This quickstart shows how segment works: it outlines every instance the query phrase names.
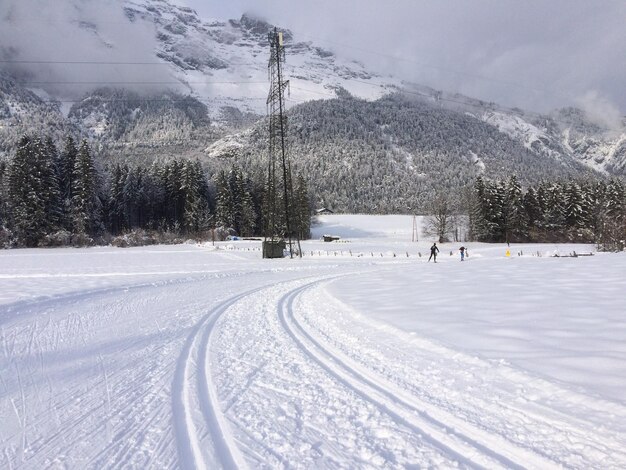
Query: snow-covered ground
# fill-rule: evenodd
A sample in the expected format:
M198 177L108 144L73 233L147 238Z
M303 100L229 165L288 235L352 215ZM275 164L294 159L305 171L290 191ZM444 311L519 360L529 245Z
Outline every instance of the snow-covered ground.
M322 216L313 241L303 242L304 259L260 260L260 242L244 241L164 247L0 251L0 468L474 468L626 468L626 460L626 275L626 253L557 258L550 255L592 252L593 246L541 245L516 246L468 244L469 258L461 263L457 243L442 244L437 264L427 262L429 238L413 244L411 216L350 216ZM331 244L317 240L324 234L342 237Z

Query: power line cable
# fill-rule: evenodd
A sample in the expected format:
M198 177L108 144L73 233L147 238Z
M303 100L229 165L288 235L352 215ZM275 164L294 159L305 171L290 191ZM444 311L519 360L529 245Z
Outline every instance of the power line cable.
M180 81L173 80L169 81L30 81L18 82L22 84L37 85L46 85L50 84L63 85L116 85L121 84L144 85L157 85L176 84L180 85L195 84L267 84L267 81Z
M164 66L177 65L168 61L159 62L149 61L99 61L77 60L26 60L0 59L0 63L7 64L12 64L57 65L126 65L149 66ZM230 65L241 66L245 66L260 65L257 63L240 63L232 62L220 59L221 61Z

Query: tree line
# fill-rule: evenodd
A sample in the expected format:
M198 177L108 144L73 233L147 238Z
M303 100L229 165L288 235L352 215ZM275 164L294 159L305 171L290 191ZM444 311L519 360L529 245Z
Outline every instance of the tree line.
M470 238L478 241L491 242L575 242L596 243L602 248L609 250L623 250L626 237L626 186L622 180L583 180L569 179L561 181L543 182L523 189L515 175L505 180L487 180L481 177L477 178L467 198L469 219Z
M139 230L148 230L155 234L170 234L181 237L224 237L228 235L263 236L264 218L264 182L252 180L237 164L208 177L198 161L176 159L147 166L115 164L98 168L86 139L79 144L71 137L65 138L62 151L58 150L52 138L23 136L12 159L0 162L0 246L52 246L109 243L113 237ZM294 215L300 223L296 226L301 238L308 238L310 229L311 200L306 180L298 174L293 187Z

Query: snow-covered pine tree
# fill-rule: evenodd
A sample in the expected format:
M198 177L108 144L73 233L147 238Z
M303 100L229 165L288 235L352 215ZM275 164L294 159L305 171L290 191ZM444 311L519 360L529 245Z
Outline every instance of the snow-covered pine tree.
M236 231L242 236L250 236L254 235L256 220L256 214L254 208L253 199L250 192L250 181L245 177L241 168L238 167L234 169L234 177L231 181L231 190L233 194L233 199L235 203L235 211Z
M311 218L311 201L307 182L302 173L298 173L296 177L296 182L294 190L294 202L295 214L294 219L298 233L298 238L302 240L310 238Z
M217 227L234 228L235 222L234 218L235 210L233 197L229 182L229 178L223 170L218 173L216 180L216 188L217 192L216 201L216 205L215 222Z
M205 198L205 180L203 172L200 166L197 162L185 161L183 165L182 178L182 190L184 194L184 206L183 227L186 232L192 234L208 228L209 218L208 204Z
M621 181L612 178L606 185L604 193L604 206L605 208L601 223L599 242L598 245L600 249L607 251L623 251L626 246L626 189Z
M487 203L485 209L485 217L487 228L487 237L486 241L495 242L499 242L504 240L506 226L504 218L504 208L506 196L506 185L500 181L492 182L485 183L485 199Z
M159 171L156 164L154 164L143 172L143 189L145 200L145 206L144 210L146 214L146 220L145 224L147 228L156 229L164 226L165 212L165 189L159 176Z
M87 141L83 140L80 146L74 165L74 169L71 182L72 204L71 210L73 227L74 233L88 235L93 234L97 226L99 219L99 205L97 200L96 173L95 167Z
M127 222L124 197L124 186L128 170L128 166L121 166L118 162L113 169L110 176L111 181L110 185L109 204L109 227L113 234L118 234L127 227Z
M506 184L505 193L505 200L503 210L503 214L505 241L513 241L517 242L526 240L528 236L528 230L526 214L524 209L522 188L516 176L512 174Z
M44 143L45 160L44 164L45 168L45 179L44 183L46 194L46 211L47 223L51 230L57 230L63 227L63 203L61 183L59 177L59 173L57 165L59 164L59 152L51 137L47 136Z
M61 223L66 230L70 231L73 229L72 212L72 201L74 193L74 169L78 153L75 141L70 135L65 139L63 151L59 154L59 158L56 165L57 177L59 181L61 202L62 202L62 218Z
M623 217L626 203L626 191L624 185L624 183L616 179L611 179L607 184L605 193L606 199L606 210L608 216L614 219L619 219Z
M122 199L124 207L125 224L130 230L142 227L141 226L142 213L141 200L142 186L141 175L139 168L135 167L133 168L129 168L126 174L122 190Z
M9 180L8 195L13 225L19 243L30 247L35 246L45 234L45 204L40 194L41 182L38 166L37 151L32 139L24 135L20 140L17 150L9 169Z
M180 230L183 224L184 204L184 194L182 190L182 174L183 164L178 160L174 160L167 164L164 172L165 178L166 198L168 210L167 215L168 225L175 230Z
M529 187L523 197L523 203L528 227L529 235L531 239L537 236L537 232L541 223L542 215L542 210L538 200L537 192L534 187Z
M565 222L566 226L574 233L579 229L585 227L587 223L586 218L587 215L584 210L583 205L583 197L581 189L578 183L570 179L565 185L563 191L564 200Z
M554 182L547 187L546 194L547 196L545 217L544 219L545 223L544 227L546 232L545 233L549 240L556 240L561 236L566 224L565 201L563 187L559 182Z
M43 200L45 217L43 223L45 233L51 233L60 228L63 213L59 183L56 172L57 151L53 141L49 137L43 142L39 139L35 139L34 143L36 154L38 172L39 172L40 196Z

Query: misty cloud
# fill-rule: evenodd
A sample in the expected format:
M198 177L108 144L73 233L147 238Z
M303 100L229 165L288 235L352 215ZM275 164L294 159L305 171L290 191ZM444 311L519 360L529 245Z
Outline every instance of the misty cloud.
M297 40L310 41L341 56L358 60L379 73L396 75L406 80L507 105L543 111L562 106L581 105L608 122L615 122L615 114L626 114L626 26L626 2L615 0L592 2L585 0L478 0L466 1L444 0L395 0L391 2L376 0L319 0L312 2L292 0L170 0L195 8L203 19L238 18L243 12L251 12L292 30ZM0 58L14 60L120 62L158 62L155 55L156 42L154 27L138 19L132 23L123 13L123 0L3 0L0 4ZM57 96L78 97L94 85L65 84L57 82L166 82L172 80L167 67L159 65L83 64L0 64L27 80L48 82L40 86ZM157 86L137 85L137 89L157 91Z
M235 17L247 10L293 30L297 40L310 40L343 56L354 57L381 72L390 72L415 82L504 104L545 111L555 107L575 105L591 93L596 93L622 113L626 115L626 26L626 2L615 0L592 2L585 0L477 0L467 1L445 0L395 0L391 2L376 0L318 0L314 2L287 0L232 0L225 2L198 0L176 0L197 9L201 16L218 18Z
M591 90L577 100L577 105L585 111L589 119L600 126L612 129L620 129L622 126L622 116L618 108L605 97L601 96L597 90Z
M166 66L140 64L136 65L120 64L129 62L156 63L155 51L156 43L154 26L139 20L132 22L125 16L120 0L74 0L64 1L32 0L3 0L0 6L0 59L18 62L0 64L2 68L10 70L12 74L28 82L34 88L40 88L54 95L64 98L75 98L98 86L105 86L109 82L161 82L171 80ZM134 85L126 83L125 87L146 90L146 84ZM41 63L23 63L19 61L38 61ZM107 64L76 62L108 62Z

